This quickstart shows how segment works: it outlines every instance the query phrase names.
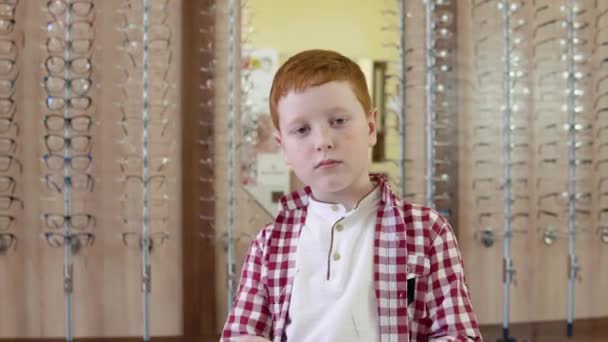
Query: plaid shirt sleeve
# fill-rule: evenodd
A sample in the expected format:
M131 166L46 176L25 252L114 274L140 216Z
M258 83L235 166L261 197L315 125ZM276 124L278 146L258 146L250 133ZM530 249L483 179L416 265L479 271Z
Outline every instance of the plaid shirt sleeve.
M232 310L229 315L225 324L222 335L222 341L231 341L236 337L245 335L252 336L258 336L271 339L272 322L269 307L267 291L263 281L263 246L265 245L264 230L262 230L252 242L249 251L242 269L240 283L234 301Z
M431 267L429 281L430 289L426 302L430 317L434 317L429 334L429 341L443 342L454 341L482 341L470 299L468 288L465 282L463 264L456 239L451 227L447 221L441 220L435 223L440 227L431 245L430 252Z

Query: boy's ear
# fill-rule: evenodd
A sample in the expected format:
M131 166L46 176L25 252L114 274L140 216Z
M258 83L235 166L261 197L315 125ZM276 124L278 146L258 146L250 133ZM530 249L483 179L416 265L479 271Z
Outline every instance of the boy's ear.
M370 146L374 146L376 144L377 140L377 110L373 109L370 113L368 117L368 132L369 144Z
M282 147L281 140L280 132L278 130L274 130L273 135L275 140L278 145Z
M291 165L287 158L282 141L280 132L277 130L276 129L273 133L274 139L281 149L282 155L285 163L288 168L291 168Z

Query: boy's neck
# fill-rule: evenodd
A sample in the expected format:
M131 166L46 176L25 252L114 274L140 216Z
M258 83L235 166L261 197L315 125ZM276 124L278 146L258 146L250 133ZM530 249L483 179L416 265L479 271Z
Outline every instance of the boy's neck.
M346 189L342 192L327 193L321 192L316 192L313 188L312 195L315 200L326 203L339 203L345 207L346 211L350 211L358 206L359 202L373 191L376 186L368 177L366 181L361 184Z

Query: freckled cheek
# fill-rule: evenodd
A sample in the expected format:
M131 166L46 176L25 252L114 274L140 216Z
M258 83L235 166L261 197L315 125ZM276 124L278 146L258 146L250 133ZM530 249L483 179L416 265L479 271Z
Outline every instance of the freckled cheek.
M293 140L292 142L291 140L287 146L288 150L294 152L298 152L300 153L306 149L308 145L305 141L301 140Z
M293 159L295 163L302 163L303 161L310 160L310 156L314 151L314 146L310 148L309 144L302 142L294 142L285 146L283 153L287 153Z
M342 135L341 134L340 141L345 142L351 143L351 142L360 140L360 139L361 136L356 134L352 132L350 132ZM359 139L357 139L358 137Z

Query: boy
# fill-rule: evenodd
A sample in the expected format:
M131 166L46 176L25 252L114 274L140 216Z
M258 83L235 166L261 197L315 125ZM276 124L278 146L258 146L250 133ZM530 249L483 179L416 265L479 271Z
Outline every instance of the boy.
M280 211L274 221L258 233L249 250L232 310L223 330L223 341L482 341L469 297L457 243L448 221L432 209L404 202L391 191L385 179L369 172L368 148L376 143L376 113L373 109L363 73L353 61L333 51L311 50L294 55L276 73L270 93L270 109L276 131L275 136L287 164L307 187L283 197L280 202Z

